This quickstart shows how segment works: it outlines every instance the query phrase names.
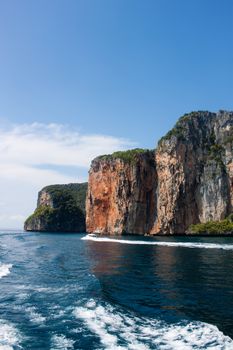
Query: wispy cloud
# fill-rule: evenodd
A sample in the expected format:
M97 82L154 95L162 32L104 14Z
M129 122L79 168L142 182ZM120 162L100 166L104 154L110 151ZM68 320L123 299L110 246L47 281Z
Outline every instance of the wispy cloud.
M66 126L55 124L44 124L34 123L27 125L28 124L14 126L9 130L0 130L0 160L5 163L9 163L31 165L36 165L45 164L77 166L88 167L92 158L106 152L112 152L119 149L124 149L127 147L132 147L132 142L124 139L103 135L82 135L76 131L72 131Z
M42 187L49 184L59 183L80 182L87 180L87 175L83 177L84 169L88 170L91 160L98 155L134 147L136 145L129 140L105 135L83 135L67 126L56 124L49 124L33 123L29 124L13 125L7 129L0 129L0 186L1 200L5 205L0 207L0 226L8 227L14 225L16 221L22 225L23 220L33 209L35 205L37 192ZM77 174L70 176L68 170L64 174L64 167L72 167L77 168ZM58 169L63 167L63 172Z

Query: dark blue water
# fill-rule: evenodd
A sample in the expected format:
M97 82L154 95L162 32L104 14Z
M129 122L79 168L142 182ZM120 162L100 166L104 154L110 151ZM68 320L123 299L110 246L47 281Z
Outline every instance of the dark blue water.
M139 239L125 237L119 241L108 239L100 239L82 240L85 235L71 234L51 234L12 232L0 232L0 350L13 350L102 349L118 350L129 349L135 350L154 349L170 350L177 349L233 349L233 273L233 238L169 238L159 237L153 240L144 238Z

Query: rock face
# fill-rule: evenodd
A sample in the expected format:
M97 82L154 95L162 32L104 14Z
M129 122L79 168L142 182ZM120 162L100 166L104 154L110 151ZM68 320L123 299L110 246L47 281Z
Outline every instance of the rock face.
M154 152L148 151L144 152L135 152L130 160L125 160L120 157L101 157L94 160L91 167L89 178L89 182L87 198L87 215L86 220L88 232L109 233L120 234L126 232L142 233L150 231L155 220L154 216L156 211L156 197L155 193L156 187L156 178Z
M187 115L180 119L174 129L163 138L159 143L156 155L156 165L159 182L157 190L158 200L157 212L158 218L155 233L159 232L168 233L180 233L185 232L190 225L200 222L204 222L223 219L231 210L231 203L230 198L232 189L230 188L231 174L227 171L232 161L233 152L226 157L227 151L231 146L227 140L230 134L232 134L233 114L221 112L217 114L206 112L199 112Z
M89 175L89 181L86 205L87 216L86 221L88 232L96 232L100 234L121 234L126 233L149 234L176 234L185 233L191 224L202 223L212 220L222 220L232 212L233 204L233 112L221 111L217 113L203 112L192 112L181 117L173 129L159 141L157 149L153 151L131 151L130 158L127 152L118 152L110 156L97 157L92 163Z
M85 232L86 228L85 223L85 204L87 188L87 183L80 184L54 185L43 188L38 195L37 207L35 211L25 222L24 229L27 231L61 232Z

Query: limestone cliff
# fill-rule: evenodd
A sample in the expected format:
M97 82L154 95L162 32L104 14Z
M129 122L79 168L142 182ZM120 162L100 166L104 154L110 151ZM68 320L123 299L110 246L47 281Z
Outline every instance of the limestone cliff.
M85 224L85 204L87 188L87 183L80 184L54 185L43 188L38 195L37 207L35 211L25 222L24 229L27 231L72 232L85 232L86 229Z
M158 179L157 196L158 200L157 211L158 218L154 232L173 233L184 233L191 224L213 220L221 220L231 211L232 203L231 204L232 189L231 185L232 179L231 169L233 152L228 141L229 135L232 135L233 113L220 112L216 114L207 112L198 112L187 115L180 119L174 129L165 136L159 143L156 153L156 166Z
M87 212L86 223L89 232L110 233L119 234L126 232L140 233L150 231L155 219L154 215L156 211L156 197L155 193L156 187L156 178L154 152L150 151L134 150L128 154L124 152L118 152L110 156L103 156L95 159L92 164L89 176L89 182L87 198Z
M173 129L159 141L156 151L131 151L131 157L129 152L118 152L110 156L97 157L92 163L89 175L88 195L86 204L87 212L87 232L93 232L115 234L131 233L144 234L174 234L185 233L191 224L202 223L212 220L218 221L223 219L232 212L233 202L233 113L223 111L213 113L205 112L192 112L181 117Z

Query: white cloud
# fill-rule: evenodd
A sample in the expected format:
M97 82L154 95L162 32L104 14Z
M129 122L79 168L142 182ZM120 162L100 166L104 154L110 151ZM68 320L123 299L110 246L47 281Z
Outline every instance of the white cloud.
M136 145L129 140L103 135L83 135L67 126L56 124L47 124L34 123L28 124L14 125L7 129L0 129L0 183L1 203L5 203L0 208L0 227L15 227L16 223L21 226L26 216L32 212L35 206L37 193L42 187L50 184L76 182L82 182L87 180L87 171L92 159L101 154L111 153L117 150L121 150L134 147ZM64 166L77 168L77 175L69 175L68 168L64 174ZM81 168L86 170L86 177L84 177Z
M73 131L62 125L52 124L44 124L35 123L28 125L16 125L9 131L0 130L0 158L2 162L7 163L34 165L48 164L55 165L67 165L88 167L92 158L98 155L106 152L110 153L116 150L132 146L132 143L127 140L109 136L101 135L82 135L76 131Z

